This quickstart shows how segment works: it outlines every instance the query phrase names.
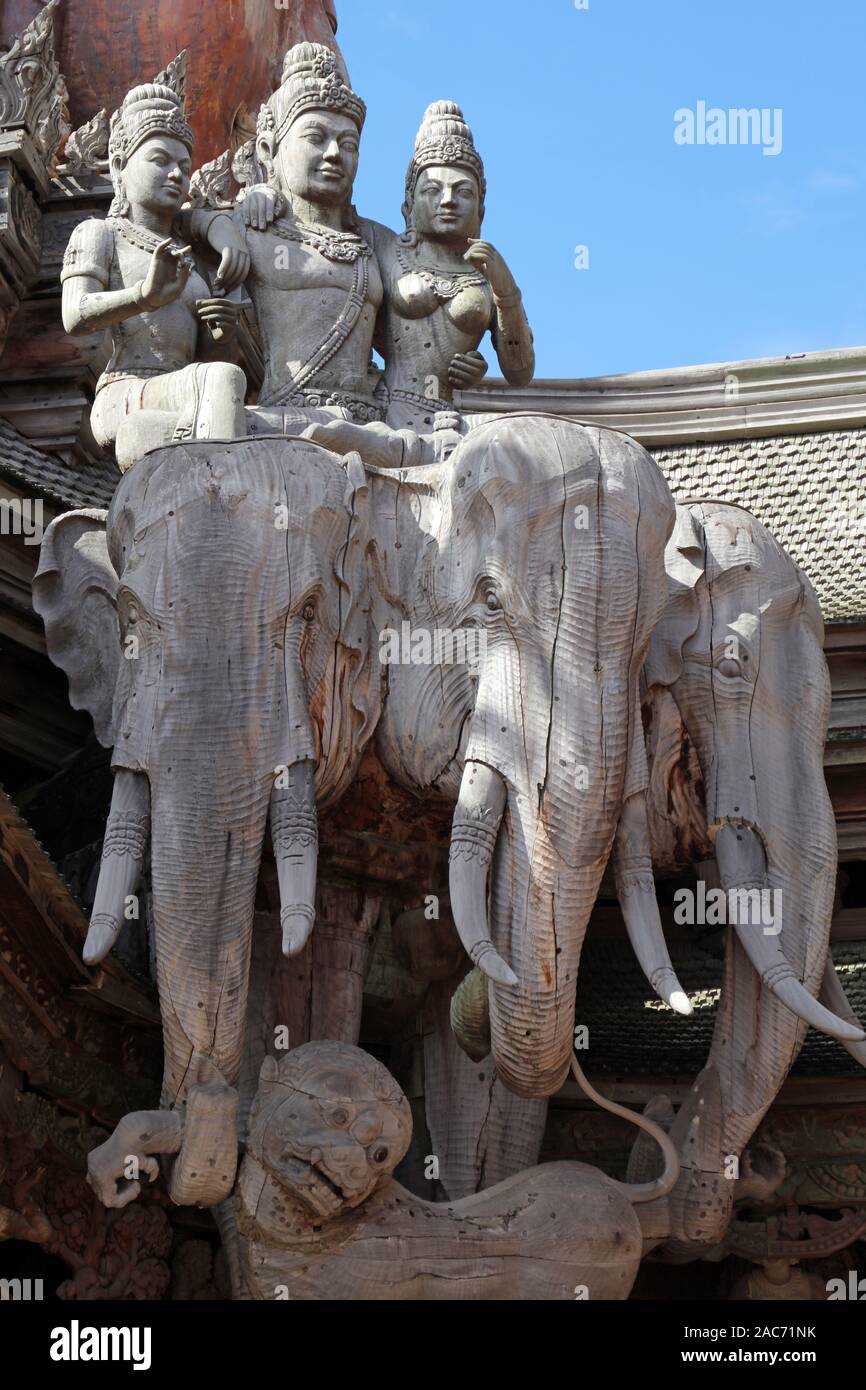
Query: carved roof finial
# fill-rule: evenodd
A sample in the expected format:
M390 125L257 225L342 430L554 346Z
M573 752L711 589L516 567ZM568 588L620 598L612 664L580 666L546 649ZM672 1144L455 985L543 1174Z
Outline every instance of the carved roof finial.
M483 163L475 145L472 132L459 105L451 101L440 100L427 107L416 138L414 154L407 171L406 184L406 205L411 207L418 177L426 167L456 165L465 167L473 173L478 182L481 206L480 211L483 220L486 192L486 180Z
M165 86L176 92L182 103L185 100L188 50L184 48L153 80L154 86Z
M24 30L16 36L7 52L0 54L0 128L25 127L43 159L48 165L70 129L66 84L55 57L53 19L58 0L50 0Z
M106 112L103 108L93 117L70 134L63 149L63 162L58 169L61 174L72 174L107 173L108 167L109 120Z

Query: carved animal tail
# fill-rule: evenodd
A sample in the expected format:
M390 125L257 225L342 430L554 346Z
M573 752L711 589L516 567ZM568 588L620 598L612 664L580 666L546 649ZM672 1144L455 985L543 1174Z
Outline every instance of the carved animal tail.
M573 1075L584 1094L602 1109L630 1122L649 1135L661 1148L665 1165L661 1176L649 1182L636 1184L616 1182L616 1186L634 1206L665 1198L677 1183L680 1173L680 1160L674 1145L666 1132L647 1117L619 1105L601 1096L592 1086L581 1069L576 1057L572 1055L571 1064Z

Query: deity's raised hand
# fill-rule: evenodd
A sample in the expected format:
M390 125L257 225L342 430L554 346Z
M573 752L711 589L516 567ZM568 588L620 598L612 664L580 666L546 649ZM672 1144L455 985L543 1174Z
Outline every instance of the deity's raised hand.
M154 250L149 267L141 284L142 305L149 310L156 309L174 301L183 292L194 265L189 255L191 246L176 247L170 238L166 238Z
M495 294L502 297L513 294L517 287L512 275L503 257L490 242L480 239L472 239L464 259L486 276Z

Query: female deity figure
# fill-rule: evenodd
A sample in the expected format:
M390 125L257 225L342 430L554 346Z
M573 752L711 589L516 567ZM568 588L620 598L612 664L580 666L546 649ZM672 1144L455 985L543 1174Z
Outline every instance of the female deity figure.
M112 117L109 150L110 169L115 195L107 218L83 221L73 232L64 258L62 312L65 329L75 335L110 329L113 353L98 382L90 420L94 436L101 447L113 447L122 472L147 451L177 438L233 438L243 435L246 380L241 367L222 360L198 361L216 354L214 334L224 340L233 334L240 306L213 295L197 270L181 234L192 225L181 209L189 190L193 136L184 114L182 98L171 86L151 83L134 88ZM241 281L249 263L243 244L229 224L216 249L224 250L215 285L228 291ZM206 233L215 228L211 217Z
M440 100L426 110L407 174L403 211L407 229L402 237L391 237L378 247L385 284L385 308L381 339L388 402L387 423L395 428L411 428L423 433L432 429L434 413L453 411L453 390L471 386L483 376L487 364L476 350L489 328L504 378L515 387L528 384L534 373L533 340L518 287L502 255L488 242L480 239L486 192L484 168L459 105Z

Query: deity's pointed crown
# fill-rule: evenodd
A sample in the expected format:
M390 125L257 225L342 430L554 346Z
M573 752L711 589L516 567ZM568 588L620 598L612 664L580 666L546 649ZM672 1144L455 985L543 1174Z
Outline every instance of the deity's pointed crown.
M427 107L416 138L414 155L407 171L406 184L406 203L411 206L418 177L424 169L434 166L458 166L468 168L478 181L482 219L486 194L486 180L483 163L475 145L472 132L465 120L462 109L456 103L449 101L438 101Z
M323 44L304 42L296 45L285 54L281 85L260 111L258 133L272 132L275 149L296 119L307 110L325 110L350 117L361 132L366 118L366 105L345 81L333 52Z
M185 51L151 82L133 88L111 117L109 144L109 160L121 155L126 160L149 136L162 134L178 139L191 150L194 142L193 133L186 119L184 107Z

